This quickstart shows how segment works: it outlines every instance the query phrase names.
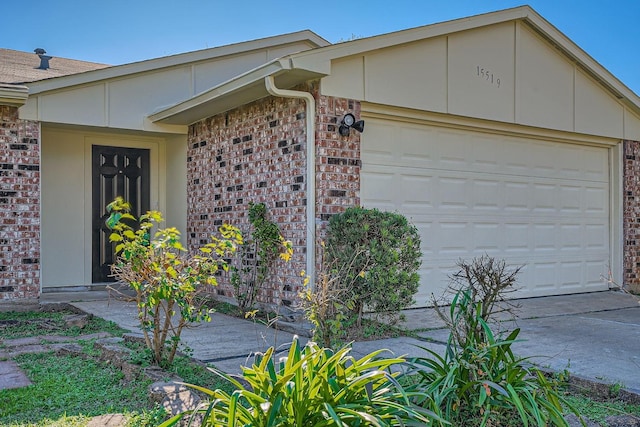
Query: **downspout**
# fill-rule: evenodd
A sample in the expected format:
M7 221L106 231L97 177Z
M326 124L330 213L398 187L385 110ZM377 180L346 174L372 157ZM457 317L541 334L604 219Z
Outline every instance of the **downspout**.
M306 199L307 203L306 210L307 215L306 260L306 273L309 278L312 285L315 284L316 235L316 223L315 219L316 213L315 205L316 193L316 174L315 167L316 159L315 120L315 100L312 94L308 92L282 89L276 88L273 75L265 76L265 86L270 95L287 98L304 99L306 102L306 142L307 150L306 154L307 176L307 195Z

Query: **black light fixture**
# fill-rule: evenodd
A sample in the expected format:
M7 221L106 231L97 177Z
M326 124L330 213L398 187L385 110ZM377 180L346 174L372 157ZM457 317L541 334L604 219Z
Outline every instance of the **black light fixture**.
M350 113L345 114L340 123L339 130L339 134L342 136L348 136L350 133L350 129L353 128L359 132L363 132L364 128L364 121L362 120L356 121L354 115Z

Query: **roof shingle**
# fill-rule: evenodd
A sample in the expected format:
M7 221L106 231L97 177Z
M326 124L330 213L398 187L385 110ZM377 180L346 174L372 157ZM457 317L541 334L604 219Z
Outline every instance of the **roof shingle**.
M80 73L110 67L110 65L56 57L49 60L50 69L44 70L39 68L40 62L40 58L34 53L25 52L2 48L0 48L0 83L5 83L14 84L25 83L67 75Z

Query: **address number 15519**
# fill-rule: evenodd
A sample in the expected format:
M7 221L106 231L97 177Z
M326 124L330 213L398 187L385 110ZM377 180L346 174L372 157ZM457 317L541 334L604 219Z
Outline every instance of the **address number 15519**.
M500 78L495 76L493 72L485 68L481 67L478 65L476 68L477 77L478 77L488 82L493 85L500 87L501 82Z

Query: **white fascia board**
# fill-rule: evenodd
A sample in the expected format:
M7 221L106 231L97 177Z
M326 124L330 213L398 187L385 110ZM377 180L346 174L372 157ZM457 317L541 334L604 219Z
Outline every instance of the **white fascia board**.
M0 105L7 105L16 107L20 107L24 105L29 95L29 91L28 87L20 85L16 85L0 84Z
M266 49L303 41L308 41L312 47L321 47L329 45L328 41L309 30L304 30L298 32L238 43L191 52L184 53L96 70L65 76L37 81L28 83L31 95L43 92L79 85L88 84L98 81L112 79L146 72L219 58L262 49Z

